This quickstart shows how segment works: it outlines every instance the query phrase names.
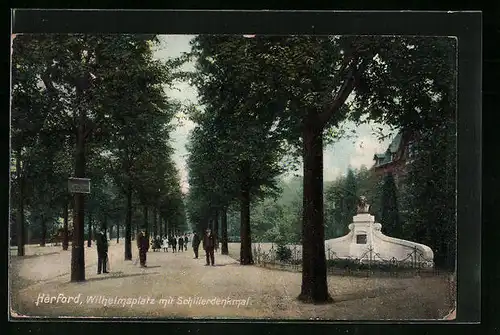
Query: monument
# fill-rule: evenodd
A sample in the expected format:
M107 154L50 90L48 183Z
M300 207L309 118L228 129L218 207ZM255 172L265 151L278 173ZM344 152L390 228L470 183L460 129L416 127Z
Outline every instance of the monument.
M402 263L412 263L416 262L423 267L433 267L433 262L434 254L430 247L422 244L384 235L381 230L383 226L375 221L375 217L369 213L370 207L365 197L361 196L359 202L357 209L357 214L353 218L353 222L348 226L349 232L347 235L325 241L325 248L327 252L334 253L336 258L347 259L357 259L361 262L381 262L396 261Z

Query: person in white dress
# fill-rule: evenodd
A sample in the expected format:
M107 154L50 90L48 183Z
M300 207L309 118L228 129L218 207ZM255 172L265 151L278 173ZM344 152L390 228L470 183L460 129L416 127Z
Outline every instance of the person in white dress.
M162 247L164 252L168 252L168 240L166 236L164 236L162 240Z

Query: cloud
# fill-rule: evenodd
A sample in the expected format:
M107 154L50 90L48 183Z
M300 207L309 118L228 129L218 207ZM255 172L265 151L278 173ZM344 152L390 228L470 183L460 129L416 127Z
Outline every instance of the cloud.
M374 127L381 127L386 135L390 132L389 127L378 124L368 123L358 126L348 121L344 128L355 131L355 138L344 138L324 148L324 181L332 181L345 174L349 167L358 168L364 165L371 167L373 163L373 155L378 152L383 152L387 147L391 138L379 143L377 136L373 134ZM189 189L186 161L188 153L186 147L190 131L194 128L195 124L182 115L178 115L179 120L175 121L176 128L172 134L174 153L173 158L179 171L181 187L184 193ZM155 57L162 60L179 56L183 53L190 50L190 41L195 35L161 35L160 39L162 44L155 52ZM197 90L186 82L176 82L173 88L165 90L168 96L183 103L198 103ZM295 171L290 171L282 176L288 180L295 175L302 175L302 165ZM194 70L194 63L190 63L182 68L188 71Z
M172 145L174 149L173 159L179 172L180 184L183 194L187 192L189 188L187 167L186 162L188 152L186 148L190 131L194 128L195 124L180 112L174 122L175 128L171 135L172 139ZM154 50L154 58L164 60L181 56L183 52L188 52L190 48L189 42L195 35L162 35L159 37L161 44ZM167 96L182 103L195 103L198 101L197 96L197 90L186 82L178 81L170 88L165 89ZM187 71L194 70L194 63L185 64L182 69Z
M325 182L326 181L333 181L339 177L342 173L341 169L338 167L336 166L334 166L329 168L327 167L325 168L323 173Z
M380 142L375 138L371 136L362 136L357 139L354 145L354 151L349 160L349 165L353 168L360 168L363 164L369 168L373 163L373 158L374 154L385 151L385 144Z

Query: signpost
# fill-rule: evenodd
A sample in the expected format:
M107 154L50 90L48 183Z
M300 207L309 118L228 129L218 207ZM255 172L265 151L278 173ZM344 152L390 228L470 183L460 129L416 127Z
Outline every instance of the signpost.
M68 188L70 193L84 193L89 194L90 192L90 179L86 178L69 178L68 181Z

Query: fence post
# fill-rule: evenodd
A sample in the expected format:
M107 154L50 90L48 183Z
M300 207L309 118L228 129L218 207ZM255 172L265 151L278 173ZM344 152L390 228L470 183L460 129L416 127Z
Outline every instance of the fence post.
M414 246L414 252L413 250L414 255L414 259L413 257L414 263L414 269L418 268L417 267L417 248L418 247Z
M373 254L373 249L371 245L370 244L369 251L369 276L371 276L371 266Z

